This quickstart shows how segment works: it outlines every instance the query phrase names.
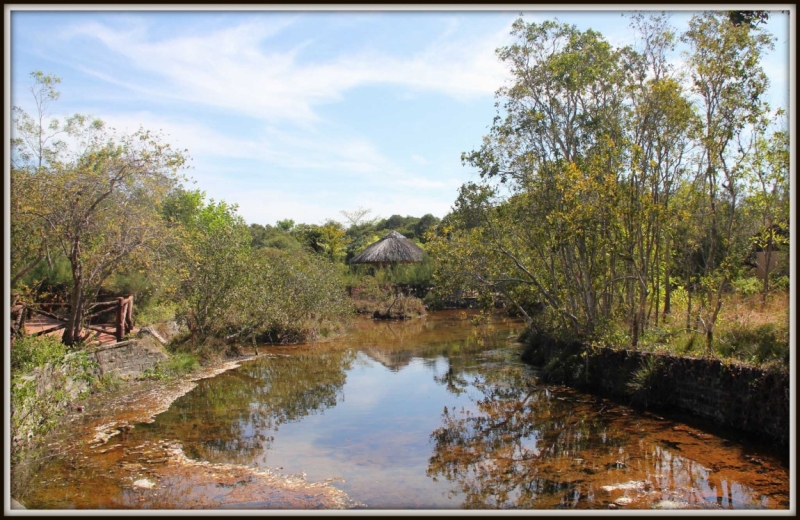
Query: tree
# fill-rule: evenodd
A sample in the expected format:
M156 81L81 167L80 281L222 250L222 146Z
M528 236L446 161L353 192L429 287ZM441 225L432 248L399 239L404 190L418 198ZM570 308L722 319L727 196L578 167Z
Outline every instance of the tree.
M424 243L426 240L426 234L434 228L441 220L431 214L424 214L419 220L414 227L415 235L418 239Z
M499 113L479 150L461 155L463 162L476 168L487 182L498 182L489 199L493 199L501 187L511 195L505 200L490 200L473 206L466 214L472 243L483 246L493 259L485 266L495 271L489 279L481 275L483 285L508 292L512 286L529 286L537 295L530 301L547 305L573 334L591 336L598 325L611 317L614 290L634 275L614 271L625 252L625 234L622 219L625 173L630 171L631 139L626 133L630 113L629 94L636 78L631 73L638 57L631 49L615 49L595 31L580 32L575 27L551 21L527 24L520 19L511 26L514 43L498 50L499 59L509 64L514 82L498 91L498 112L502 105L503 117Z
M237 207L221 201L217 203L213 199L201 207L181 229L183 246L180 259L180 284L179 295L184 303L182 318L186 323L194 339L215 335L225 331L228 315L235 304L240 286L247 275L251 238L248 228L237 212Z
M761 29L748 24L734 25L724 13L710 11L693 17L689 23L689 29L681 39L690 46L687 55L693 92L697 97L701 114L700 156L697 161L698 169L697 174L706 200L703 215L707 232L702 285L703 312L699 318L705 329L707 347L711 348L716 321L722 306L722 292L734 275L746 244L742 242L740 230L741 221L739 208L743 194L744 164L753 147L753 131L760 118L769 108L762 98L770 82L759 63L764 51L773 48L773 37ZM722 254L722 261L717 261L717 253Z
M367 216L373 211L370 209L366 209L360 206L358 209L351 211L342 210L340 213L344 216L351 226L357 226L374 224L378 221L379 217L367 218Z
M734 26L746 25L754 29L759 24L766 24L769 18L769 12L765 11L737 11L729 11L728 15L729 19Z
M280 220L276 222L276 227L283 232L291 232L294 228L295 224L294 220L288 219L283 219L285 220Z
M346 255L347 249L347 241L346 231L340 223L335 221L330 220L320 227L320 242L323 252L331 261L335 262L341 259Z
M30 183L31 177L25 174L25 169L35 168L39 170L64 144L55 138L64 131L59 121L55 119L49 120L49 105L60 97L60 93L56 90L56 85L61 82L61 78L37 71L30 73L33 83L28 89L33 98L36 110L33 117L15 105L12 109L15 135L11 141L12 148L11 169L11 214L15 216L11 223L12 252L11 257L12 288L23 277L46 258L50 261L50 246L35 217L21 210L25 195L36 187Z
M81 333L87 302L93 300L104 281L135 255L145 256L160 246L163 227L157 208L166 195L175 185L186 158L183 152L175 151L158 136L141 129L133 134L118 136L106 130L101 121L78 115L71 117L63 127L55 119L46 126L51 130L62 132L78 144L71 149L60 141L50 141L43 137L45 120L40 108L39 131L29 125L32 119L18 106L15 110L15 157L20 185L27 187L25 193L15 190L17 214L12 218L33 219L46 238L69 260L72 272L72 290L70 298L70 312L63 338L65 344L72 345L82 340ZM40 73L34 73L35 84L32 90L52 100L58 97L52 88L55 81ZM37 99L37 107L48 106Z
M753 152L750 156L747 165L751 193L746 202L747 209L754 215L759 224L758 229L752 231L754 246L765 253L765 272L762 291L762 306L766 305L766 300L769 289L770 270L773 256L778 248L788 243L788 238L775 230L788 226L789 218L789 199L790 143L788 130L785 124L780 125L784 113L780 109L772 122L776 127L770 133L768 126L770 122L765 118L760 122L756 130Z

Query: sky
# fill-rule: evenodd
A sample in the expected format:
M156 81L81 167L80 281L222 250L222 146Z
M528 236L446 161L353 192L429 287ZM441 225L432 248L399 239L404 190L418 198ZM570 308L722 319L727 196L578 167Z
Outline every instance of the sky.
M510 79L494 50L511 42L509 31L520 11L201 11L63 11L29 10L22 6L10 13L10 70L11 104L33 112L29 72L39 70L62 77L60 100L50 108L56 118L75 113L95 115L119 131L160 130L174 147L189 149L191 188L204 190L208 198L236 204L247 223L273 224L282 218L315 225L330 219L346 221L341 212L370 208L372 216L447 214L462 183L477 179L477 172L461 163L461 154L478 148L496 113L494 93ZM525 11L522 17L529 22L556 18L584 30L596 29L613 45L635 44L629 18L620 11ZM778 39L762 65L771 81L769 100L773 108L789 106L789 15L773 12L766 28ZM672 11L672 25L681 33L693 12ZM681 64L680 49L675 51L675 64Z

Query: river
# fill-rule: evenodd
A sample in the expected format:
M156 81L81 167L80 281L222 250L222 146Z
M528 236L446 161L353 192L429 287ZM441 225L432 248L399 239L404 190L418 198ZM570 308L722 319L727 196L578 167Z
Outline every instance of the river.
M29 508L338 508L407 509L503 508L652 509L785 509L789 507L789 470L787 457L739 439L737 435L634 410L608 400L537 382L535 369L519 362L519 346L513 343L523 327L519 321L497 317L477 326L465 311L446 311L408 322L380 322L358 319L348 335L323 344L260 348L262 355L233 369L200 381L152 421L120 428L118 435L90 439L88 419L60 439L74 447L55 457L38 472L23 502Z

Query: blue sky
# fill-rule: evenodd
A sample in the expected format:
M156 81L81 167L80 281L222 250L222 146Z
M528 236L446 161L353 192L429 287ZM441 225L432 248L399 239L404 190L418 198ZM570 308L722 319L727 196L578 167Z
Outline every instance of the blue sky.
M35 69L62 77L61 98L52 108L54 117L77 113L95 115L120 131L133 131L139 127L163 131L172 145L189 150L192 168L186 172L210 198L235 203L248 223L273 224L283 217L306 223L320 223L327 219L344 220L339 211L370 208L373 216L447 214L462 183L476 178L475 172L460 163L461 153L478 147L495 114L494 93L508 78L493 50L510 42L509 30L519 11L354 12L290 11L17 11L11 11L11 103L31 111L28 74ZM633 44L633 35L622 12L538 11L523 14L528 22L551 18L600 31L613 45ZM774 13L767 27L777 38L774 51L762 63L771 80L770 104L789 108L789 16ZM673 12L672 23L680 33L692 12Z

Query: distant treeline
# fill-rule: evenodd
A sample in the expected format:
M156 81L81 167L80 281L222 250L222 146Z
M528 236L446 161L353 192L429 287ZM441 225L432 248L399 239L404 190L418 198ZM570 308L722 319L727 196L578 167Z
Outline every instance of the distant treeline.
M275 225L252 223L249 227L252 240L251 245L255 248L269 247L285 250L297 250L303 248L328 256L331 260L347 262L366 248L392 230L398 231L406 237L424 245L428 239L427 235L441 220L429 213L420 217L393 215L387 218L365 218L371 210L358 210L354 212L343 212L349 225L331 219L320 225L297 223L289 219L277 221Z

